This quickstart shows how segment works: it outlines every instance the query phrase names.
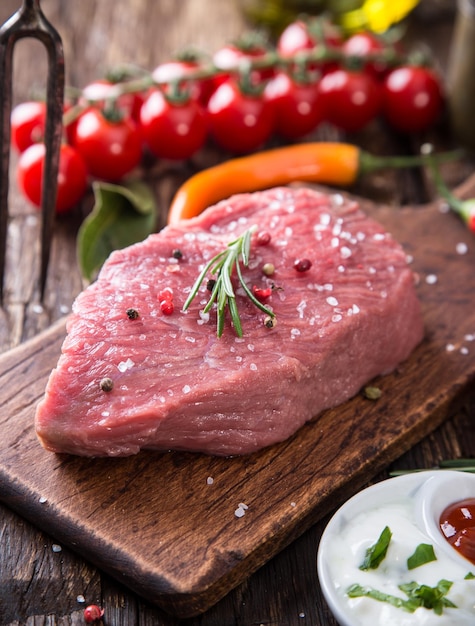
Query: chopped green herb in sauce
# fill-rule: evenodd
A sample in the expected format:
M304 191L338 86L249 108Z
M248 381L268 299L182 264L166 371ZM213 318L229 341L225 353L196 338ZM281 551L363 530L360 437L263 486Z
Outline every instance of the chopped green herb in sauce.
M386 556L390 541L391 541L392 533L388 526L386 526L381 533L376 543L369 547L366 551L364 560L359 569L367 572L370 569L377 569Z
M364 587L358 584L354 584L347 589L347 594L350 598L367 597L381 602L385 602L395 607L412 613L418 608L423 607L429 610L433 610L435 614L441 615L444 608L458 608L449 599L445 597L453 583L446 580L440 580L436 587L430 587L426 585L422 585L415 582L399 585L399 589L406 594L407 599L385 593L369 587Z
M415 551L407 560L407 564L408 570L411 570L421 566L427 563L437 560L434 550L433 546L429 544L422 543L417 546Z

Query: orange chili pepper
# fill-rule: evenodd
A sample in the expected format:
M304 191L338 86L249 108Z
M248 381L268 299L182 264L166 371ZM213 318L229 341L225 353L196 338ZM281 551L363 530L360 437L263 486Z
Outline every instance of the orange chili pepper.
M351 144L333 142L317 142L291 145L229 160L204 170L190 177L178 190L172 202L168 217L168 224L175 224L179 221L197 216L206 208L237 193L250 192L295 182L307 182L343 186L351 186L362 173L386 167L413 167L428 164L430 156L424 155L385 157L374 156ZM437 156L438 161L452 159L460 156L460 150Z

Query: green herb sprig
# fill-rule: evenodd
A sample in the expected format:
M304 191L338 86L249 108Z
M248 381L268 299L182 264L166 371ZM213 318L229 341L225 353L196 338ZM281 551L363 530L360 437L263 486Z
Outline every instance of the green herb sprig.
M186 311L197 294L202 283L209 272L217 276L211 291L211 295L202 313L208 313L216 301L217 311L217 336L221 337L224 330L226 307L229 309L234 329L238 337L243 337L242 326L236 301L236 297L231 278L235 268L240 283L247 296L253 304L273 320L275 316L272 310L267 307L258 300L246 284L242 275L241 262L243 266L248 267L249 261L252 235L258 229L255 225L245 231L236 239L228 244L226 249L214 256L205 266L197 278L183 307L183 311Z

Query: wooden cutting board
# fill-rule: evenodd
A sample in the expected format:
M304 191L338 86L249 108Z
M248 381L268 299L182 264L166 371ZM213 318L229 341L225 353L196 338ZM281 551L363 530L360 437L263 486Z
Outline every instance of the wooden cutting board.
M437 204L403 209L377 206L362 199L363 209L378 219L403 243L419 277L418 291L423 306L427 338L397 371L375 382L383 396L375 402L361 396L314 419L289 440L251 456L226 459L186 453L143 453L127 459L87 459L50 454L40 447L33 429L34 408L42 395L51 368L55 366L65 334L64 320L28 343L0 356L0 481L0 499L60 542L76 551L150 601L176 616L185 617L203 612L324 515L364 485L375 474L434 429L455 410L454 404L470 392L475 374L475 248L475 238L454 215L441 213ZM475 177L461 190L463 195L475 193ZM459 245L466 245L466 252L461 255Z

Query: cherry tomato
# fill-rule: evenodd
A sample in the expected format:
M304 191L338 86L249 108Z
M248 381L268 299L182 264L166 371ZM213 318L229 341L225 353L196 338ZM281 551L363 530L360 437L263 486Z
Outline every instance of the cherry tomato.
M283 30L277 42L277 50L279 54L287 58L293 57L297 53L301 51L307 51L313 49L315 45L315 41L310 34L307 24L304 22L299 20L291 23Z
M381 54L385 51L385 43L373 33L365 31L351 35L342 45L342 51L346 56L351 57L364 58L365 56ZM382 60L365 61L363 69L369 72L376 78L382 78L387 71L387 63Z
M165 62L156 67L152 74L153 79L160 85L170 84L177 81L183 81L182 86L188 90L190 96L198 101L201 105L206 106L210 96L219 84L215 77L203 79L190 79L188 77L202 68L202 64L199 59L190 56L182 60L178 59Z
M213 56L213 63L215 67L225 72L236 71L245 60L253 61L264 58L268 51L263 45L252 41L246 42L245 40L235 44L230 43L217 50ZM251 80L253 84L257 84L272 77L275 72L273 67L258 68L251 70ZM219 83L223 82L230 76L229 72L220 78Z
M299 139L314 130L324 119L324 112L317 83L310 82L303 83L293 80L287 73L281 72L267 84L265 91L266 98L274 105L275 115L275 130L282 138L290 140Z
M56 214L66 213L80 201L87 189L87 171L86 166L81 156L76 149L66 144L61 144L60 151L56 208ZM42 181L43 170L46 151L44 143L33 144L20 155L18 162L17 179L20 190L37 207L41 207Z
M141 158L141 141L138 127L132 119L124 118L117 121L109 121L100 110L91 107L79 117L71 132L73 144L81 154L91 176L113 182L117 182L139 165Z
M210 131L217 144L226 150L235 153L246 153L257 149L268 140L273 131L275 115L273 105L260 95L255 95L244 93L235 81L231 79L220 85L211 97L207 107Z
M205 115L201 106L196 100L189 98L182 102L175 102L166 97L160 90L156 89L149 94L142 107L140 116L141 132L143 140L156 157L181 160L189 158L194 154L204 145L207 135L207 124Z
M42 141L44 137L46 118L46 103L39 101L31 101L22 103L13 108L11 115L11 142L15 149L20 153L33 144Z
M139 92L123 93L114 98L114 83L105 79L99 79L87 85L82 91L82 95L80 102L91 105L98 108L104 109L108 99L115 98L115 102L117 109L122 112L125 117L130 117L137 122L139 118L140 110L144 100L145 94Z
M330 49L337 48L341 45L341 36L334 26L325 21L319 20L315 22L306 22L302 20L297 20L286 27L281 34L277 42L277 50L279 54L285 58L292 58L300 52L307 52L321 50L324 46ZM331 61L326 61L322 62L313 62L309 63L309 68L313 69L317 69L325 73L336 68L336 63ZM317 25L314 29L312 25Z
M319 84L319 89L325 111L325 116L328 121L343 130L349 132L356 132L360 130L376 117L381 112L382 100L381 86L370 74L342 69L325 74Z
M442 111L444 101L441 83L437 75L429 68L413 66L401 66L391 71L384 81L383 96L383 112L389 123L397 130L408 133L420 132L427 129L436 122Z

